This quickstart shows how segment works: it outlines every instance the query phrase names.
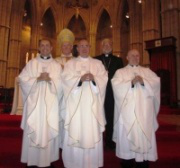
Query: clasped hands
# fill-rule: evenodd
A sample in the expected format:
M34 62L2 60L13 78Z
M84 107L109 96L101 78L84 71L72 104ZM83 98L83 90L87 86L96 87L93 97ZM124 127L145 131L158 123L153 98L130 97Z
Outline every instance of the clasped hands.
M82 76L81 77L80 81L81 79L81 82L88 81L94 81L94 77L93 74L89 73L87 73Z
M138 76L134 76L136 77L132 80L132 84L135 85L137 83L141 83L139 84L144 85L144 83L142 77L137 75Z
M36 79L39 81L44 81L48 82L51 81L51 77L50 79L49 74L50 73L45 72L41 73L39 77Z

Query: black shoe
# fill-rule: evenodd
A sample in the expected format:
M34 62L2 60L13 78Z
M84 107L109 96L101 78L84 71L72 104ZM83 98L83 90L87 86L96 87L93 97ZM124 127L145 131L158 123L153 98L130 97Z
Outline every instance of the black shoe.
M141 162L136 162L136 164L135 168L149 168L149 161L145 161Z
M124 168L134 168L134 159L126 160L125 159L121 159L121 167Z
M41 167L42 168L55 168L55 167L52 163L50 166L46 167ZM26 166L26 168L39 168L39 167L35 166Z
M111 142L107 142L106 144L106 148L113 150L114 150L116 146L114 142L112 140Z
M55 168L55 167L52 163L50 167L51 168Z
M46 168L55 168L55 167L52 163L51 165L47 167L43 167Z

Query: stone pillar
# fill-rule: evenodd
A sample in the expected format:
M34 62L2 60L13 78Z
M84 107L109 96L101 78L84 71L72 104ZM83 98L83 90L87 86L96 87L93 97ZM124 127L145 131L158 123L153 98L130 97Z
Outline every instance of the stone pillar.
M180 8L179 0L169 0L163 1L163 0L161 1L162 19L162 37L166 37L173 36L177 39L176 44L177 49L176 52L176 59L177 75L177 79L178 95L178 100L180 105L180 28L179 30L180 24Z
M21 37L22 26L23 12L24 1L18 1L13 0L13 5L11 19L11 28L9 45L8 60L7 70L6 81L6 87L14 87L15 78L17 77L19 73L20 55Z
M57 37L56 48L56 56L53 57L60 57L61 55L61 48L60 44L59 37L60 32L58 33L56 39ZM61 29L63 29L62 27Z
M8 48L8 44L10 29L10 20L11 14L12 0L1 0L0 3L0 36L0 73L1 71L0 80L0 86L4 86L5 88L6 78L6 70L7 62Z
M38 21L36 21L37 23L32 24L31 35L30 45L30 49L29 50L30 54L34 53L36 55L38 52L39 43L40 37L40 24L39 26Z
M150 63L149 59L149 55L147 51L145 50L145 41L149 40L154 39L160 38L160 24L159 26L160 20L160 4L159 0L152 0L150 1L146 1L142 3L142 24L143 40L143 65L149 65Z
M89 40L91 47L90 55L93 56L95 56L96 52L96 33L94 32L90 32L89 35Z

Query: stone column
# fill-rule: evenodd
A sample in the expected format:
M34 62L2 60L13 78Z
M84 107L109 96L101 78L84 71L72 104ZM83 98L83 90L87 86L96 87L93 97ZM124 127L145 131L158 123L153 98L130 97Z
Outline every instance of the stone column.
M113 54L117 56L121 56L121 45L120 47L121 42L119 41L121 41L120 34L120 27L119 26L113 25L113 32L112 30L113 36Z
M41 22L35 21L38 23L34 23L32 24L31 37L30 44L30 48L29 51L31 55L32 53L36 55L38 52L39 43L40 37L40 26L41 25L37 24Z
M130 49L137 49L140 53L140 55L142 55L140 62L142 65L143 61L143 49L142 32L142 5L140 4L136 1L131 1L130 4L129 8L130 14Z
M0 79L0 86L4 86L5 88L6 78L6 70L7 62L8 48L8 44L10 29L10 22L11 12L12 4L12 0L1 0L0 3L0 36L0 73L1 71Z
M150 63L149 59L149 55L147 51L145 50L145 41L149 40L154 39L160 38L160 24L159 26L160 20L160 4L159 0L153 0L149 1L146 1L142 3L142 24L143 40L143 65L147 65L147 67Z
M11 28L9 44L8 61L7 69L6 82L6 87L14 87L15 78L17 77L19 73L20 55L21 38L22 24L23 16L23 12L24 0L22 1L17 1L13 0L13 5L11 19Z
M89 40L91 47L90 55L93 56L95 56L96 52L96 33L94 32L90 32L89 35Z
M162 37L166 37L173 36L177 39L176 44L177 49L176 52L176 59L177 75L177 79L178 95L178 100L180 105L180 28L179 30L180 24L180 8L179 0L172 0L174 1L169 0L163 1L163 0L161 1L162 19Z

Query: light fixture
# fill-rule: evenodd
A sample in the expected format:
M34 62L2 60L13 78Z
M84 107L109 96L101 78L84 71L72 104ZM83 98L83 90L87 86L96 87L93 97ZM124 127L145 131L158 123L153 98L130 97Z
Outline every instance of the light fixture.
M110 28L113 28L113 25L110 25Z
M140 4L145 3L145 0L138 0L136 1Z
M128 12L125 16L128 20L130 16L129 17L129 13Z
M75 12L75 14L77 20L79 15L80 9L84 8L82 9L88 9L89 8L89 4L85 1L80 3L79 0L70 0L72 1L68 1L65 6L68 8L72 8L75 9L76 14Z
M43 26L43 23L41 21L40 26Z
M27 12L28 11L24 10L24 15L22 16L26 17L27 16Z

